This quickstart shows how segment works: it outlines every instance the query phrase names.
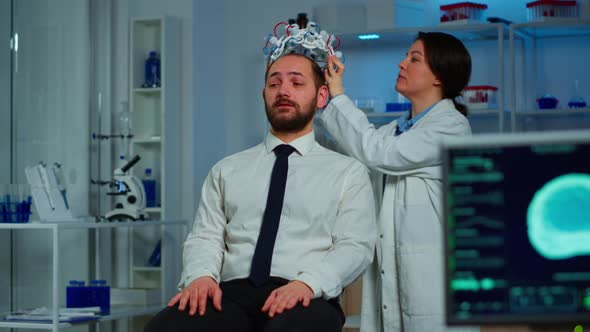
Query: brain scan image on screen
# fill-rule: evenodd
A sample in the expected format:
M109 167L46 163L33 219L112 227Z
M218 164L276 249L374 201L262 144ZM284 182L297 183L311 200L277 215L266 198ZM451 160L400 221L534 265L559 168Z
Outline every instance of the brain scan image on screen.
M579 256L590 255L590 174L578 173L571 173L556 177L548 182L537 191L533 197L527 211L527 223L529 240L537 252L547 259L558 260Z
M496 135L472 137L468 140L457 140L443 148L444 164L445 261L445 299L447 325L523 324L533 326L548 324L567 328L562 331L572 331L574 323L590 323L590 157L590 131L579 132L527 133L504 136Z

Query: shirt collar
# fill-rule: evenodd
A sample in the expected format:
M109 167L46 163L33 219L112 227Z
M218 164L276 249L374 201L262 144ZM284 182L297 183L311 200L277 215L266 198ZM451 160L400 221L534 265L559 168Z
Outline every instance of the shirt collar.
M311 132L292 141L288 144L295 148L298 153L303 156L311 150L315 143L315 135L313 129ZM269 132L265 140L265 144L266 150L268 154L272 153L275 147L282 144L287 144L271 133Z
M396 131L395 135L399 135L407 131L416 123L422 118L437 105L440 101L435 103L420 113L416 116L410 119L411 110L406 112L397 120L397 124Z

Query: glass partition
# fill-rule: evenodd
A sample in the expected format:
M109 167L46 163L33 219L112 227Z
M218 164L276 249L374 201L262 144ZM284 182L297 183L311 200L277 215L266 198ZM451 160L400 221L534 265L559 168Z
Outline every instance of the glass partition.
M26 183L24 168L42 162L49 164L56 162L62 164L68 191L69 202L75 215L88 215L89 169L89 98L91 85L90 68L90 0L0 0L0 36L10 37L10 48L2 47L0 51L0 185L12 183ZM28 283L21 278L40 266L21 263L37 259L37 251L47 240L45 234L4 231L0 236L0 312L18 310L18 306L27 304L31 294L38 294L41 299L47 294L47 280L40 277ZM81 233L70 238L67 244L74 256L64 268L65 273L70 269L89 271L88 252L78 248L86 248L88 237ZM3 39L1 44L5 45L8 40Z

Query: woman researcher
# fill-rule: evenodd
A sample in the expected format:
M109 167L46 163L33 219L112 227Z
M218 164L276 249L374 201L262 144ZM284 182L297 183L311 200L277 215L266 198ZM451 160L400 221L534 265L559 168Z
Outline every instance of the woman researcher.
M440 143L447 137L471 135L471 129L466 116L467 108L456 101L467 84L471 73L471 58L463 43L451 35L436 32L420 33L399 65L396 90L411 101L412 109L396 120L376 130L366 117L343 92L342 80L345 66L335 57L330 57L325 74L332 99L318 119L345 152L361 161L377 175L378 181L374 181L379 205L379 238L376 251L376 258L365 274L363 284L361 332L385 331L424 332L446 331L444 316L444 291L442 230L442 165ZM462 328L473 332L477 328Z

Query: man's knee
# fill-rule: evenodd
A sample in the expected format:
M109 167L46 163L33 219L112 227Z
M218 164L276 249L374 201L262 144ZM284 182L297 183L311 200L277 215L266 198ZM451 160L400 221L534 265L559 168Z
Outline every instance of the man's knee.
M144 328L144 332L183 332L206 331L250 331L251 327L251 323L245 314L236 306L231 303L223 303L223 311L217 311L213 306L211 300L208 300L205 314L201 317L197 312L193 315L189 315L189 307L182 311L178 310L177 306L171 307L167 307L161 311L148 322Z
M300 304L290 310L285 311L281 314L277 315L268 321L263 332L340 332L344 323L344 317L340 308L324 300L316 299L311 302L309 307L304 307Z

